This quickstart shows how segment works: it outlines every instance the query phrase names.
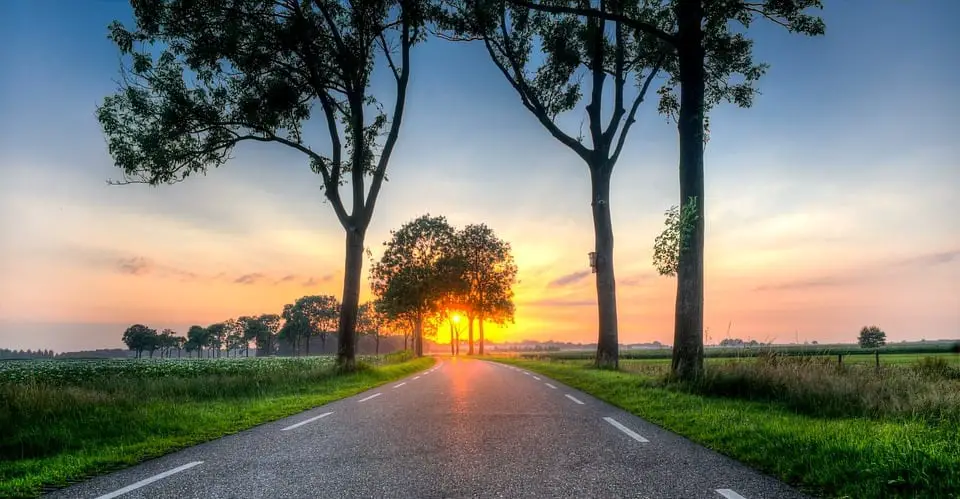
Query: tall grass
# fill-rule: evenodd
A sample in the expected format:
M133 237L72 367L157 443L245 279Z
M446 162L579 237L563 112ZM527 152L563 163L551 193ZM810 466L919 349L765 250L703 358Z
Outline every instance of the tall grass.
M778 403L796 412L821 417L857 417L922 420L931 424L960 423L960 378L954 374L955 369L942 358L929 358L913 366L891 366L878 369L867 365L840 366L827 359L769 354L758 357L756 362L740 362L730 361L710 366L700 380L690 383L678 383L662 377L665 385L705 395L737 398Z

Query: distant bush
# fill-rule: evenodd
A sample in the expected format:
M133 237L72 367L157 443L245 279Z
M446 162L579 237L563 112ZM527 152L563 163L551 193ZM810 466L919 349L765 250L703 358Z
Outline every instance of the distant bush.
M384 356L384 363L386 364L399 363L408 361L414 359L414 353L410 350L403 350L391 353Z

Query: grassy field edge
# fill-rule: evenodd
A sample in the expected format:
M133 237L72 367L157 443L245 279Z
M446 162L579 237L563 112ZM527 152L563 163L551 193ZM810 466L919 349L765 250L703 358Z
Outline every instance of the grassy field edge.
M107 443L43 458L27 459L0 464L0 497L32 497L88 479L115 471L189 447L243 431L315 408L377 387L426 369L436 362L431 356L398 363L368 368L357 373L331 376L317 381L311 385L306 393L281 393L277 395L252 399L216 400L186 403L154 401L144 404L142 411L151 413L160 418L175 418L170 423L189 429L172 435L154 435L134 443ZM203 422L192 426L182 424L186 418L195 418Z
M577 364L492 357L488 360L529 369L581 390L657 425L781 480L811 495L842 498L895 497L960 497L960 466L955 456L960 454L960 438L952 427L934 428L920 422L874 420L862 418L821 418L798 414L773 404L735 399L705 396L654 386L638 374L615 371L601 371Z

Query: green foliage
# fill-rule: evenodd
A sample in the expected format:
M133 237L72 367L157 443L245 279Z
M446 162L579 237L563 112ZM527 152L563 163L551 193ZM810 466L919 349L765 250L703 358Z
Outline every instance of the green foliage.
M112 157L129 179L154 184L175 182L226 163L234 146L244 141L277 142L306 154L314 170L323 176L328 197L339 199L334 192L343 181L341 175L356 168L382 177L384 171L376 162L376 139L390 123L378 99L368 92L376 57L386 57L400 89L397 102L402 102L408 76L409 47L421 38L422 5L415 1L382 0L353 4L332 0L280 3L249 0L204 2L203 15L193 15L194 2L187 0L146 0L133 3L136 27L129 28L116 21L110 25L110 37L128 61L119 93L106 98L97 111ZM311 149L302 129L314 109L321 109L333 141L330 155ZM402 114L402 103L393 117L391 146ZM382 151L383 167L390 151ZM343 125L343 138L337 126Z
M312 337L319 336L323 342L327 335L335 330L339 317L340 305L336 297L329 295L313 295L299 298L295 303L285 305L282 315L284 323L280 330L279 335L298 348L301 340L308 340Z
M481 40L498 69L520 96L522 103L555 138L578 154L593 169L611 171L620 153L637 111L666 56L663 45L657 38L619 24L613 26L573 15L558 15L529 9L507 0L444 0L439 3L434 14L445 38L456 40ZM647 1L601 3L604 12L621 14L660 22L663 29L669 28L670 19L666 9ZM587 98L587 118L592 149L585 146L582 128L576 135L564 132L559 125L564 115L576 109L583 99ZM612 105L612 115L604 123L600 110ZM613 91L604 95L604 87L610 87Z
M127 345L129 349L136 352L137 357L140 357L144 350L148 350L152 353L157 347L158 341L157 331L141 324L135 324L126 329L122 337L122 341Z
M456 232L454 247L456 261L460 262L460 279L466 284L463 288L457 290L463 299L458 300L471 315L481 316L486 320L492 320L501 324L512 323L515 311L513 286L517 281L517 269L509 243L497 237L493 230L483 224L471 224Z
M861 329L858 339L858 343L861 348L876 348L885 345L886 341L886 334L879 327L875 326L866 326Z
M455 273L449 271L454 264L450 257L453 253L455 241L455 231L443 216L433 217L427 214L405 224L400 228L391 232L391 239L383 244L386 248L380 260L373 265L370 275L372 288L381 305L381 310L392 318L407 317L420 322L437 309L438 301L446 292L460 284Z
M691 197L680 211L675 205L665 212L665 229L655 240L653 258L654 266L660 275L675 276L678 270L680 255L685 251L689 250L689 241L696 227L697 216L696 197Z

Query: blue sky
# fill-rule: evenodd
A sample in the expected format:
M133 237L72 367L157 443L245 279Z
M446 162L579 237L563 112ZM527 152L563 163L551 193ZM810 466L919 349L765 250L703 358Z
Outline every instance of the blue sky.
M752 28L756 58L771 64L753 108L746 110L727 105L714 110L706 156L707 208L706 325L722 331L733 320L733 336L791 341L796 330L811 341L852 340L861 325L877 323L894 339L960 337L960 216L960 167L956 117L960 111L960 36L950 23L960 15L960 4L947 0L855 0L830 3L823 13L828 35L813 39L791 35L765 22ZM0 5L0 232L0 347L69 349L115 346L125 325L141 321L160 327L207 323L247 313L274 312L303 294L340 293L344 237L330 207L322 202L319 181L299 154L267 145L238 148L230 165L172 187L106 186L105 179L117 177L93 110L116 86L119 55L105 36L111 19L130 20L128 3L104 0L87 2L8 0ZM416 49L407 115L366 243L376 251L391 229L423 213L444 214L455 224L486 222L513 245L521 273L517 321L502 337L590 341L596 337L591 275L583 275L593 240L586 165L549 135L526 110L480 46L432 40ZM670 341L674 280L654 276L649 256L665 210L677 201L676 128L645 103L615 171L612 197L622 341Z

